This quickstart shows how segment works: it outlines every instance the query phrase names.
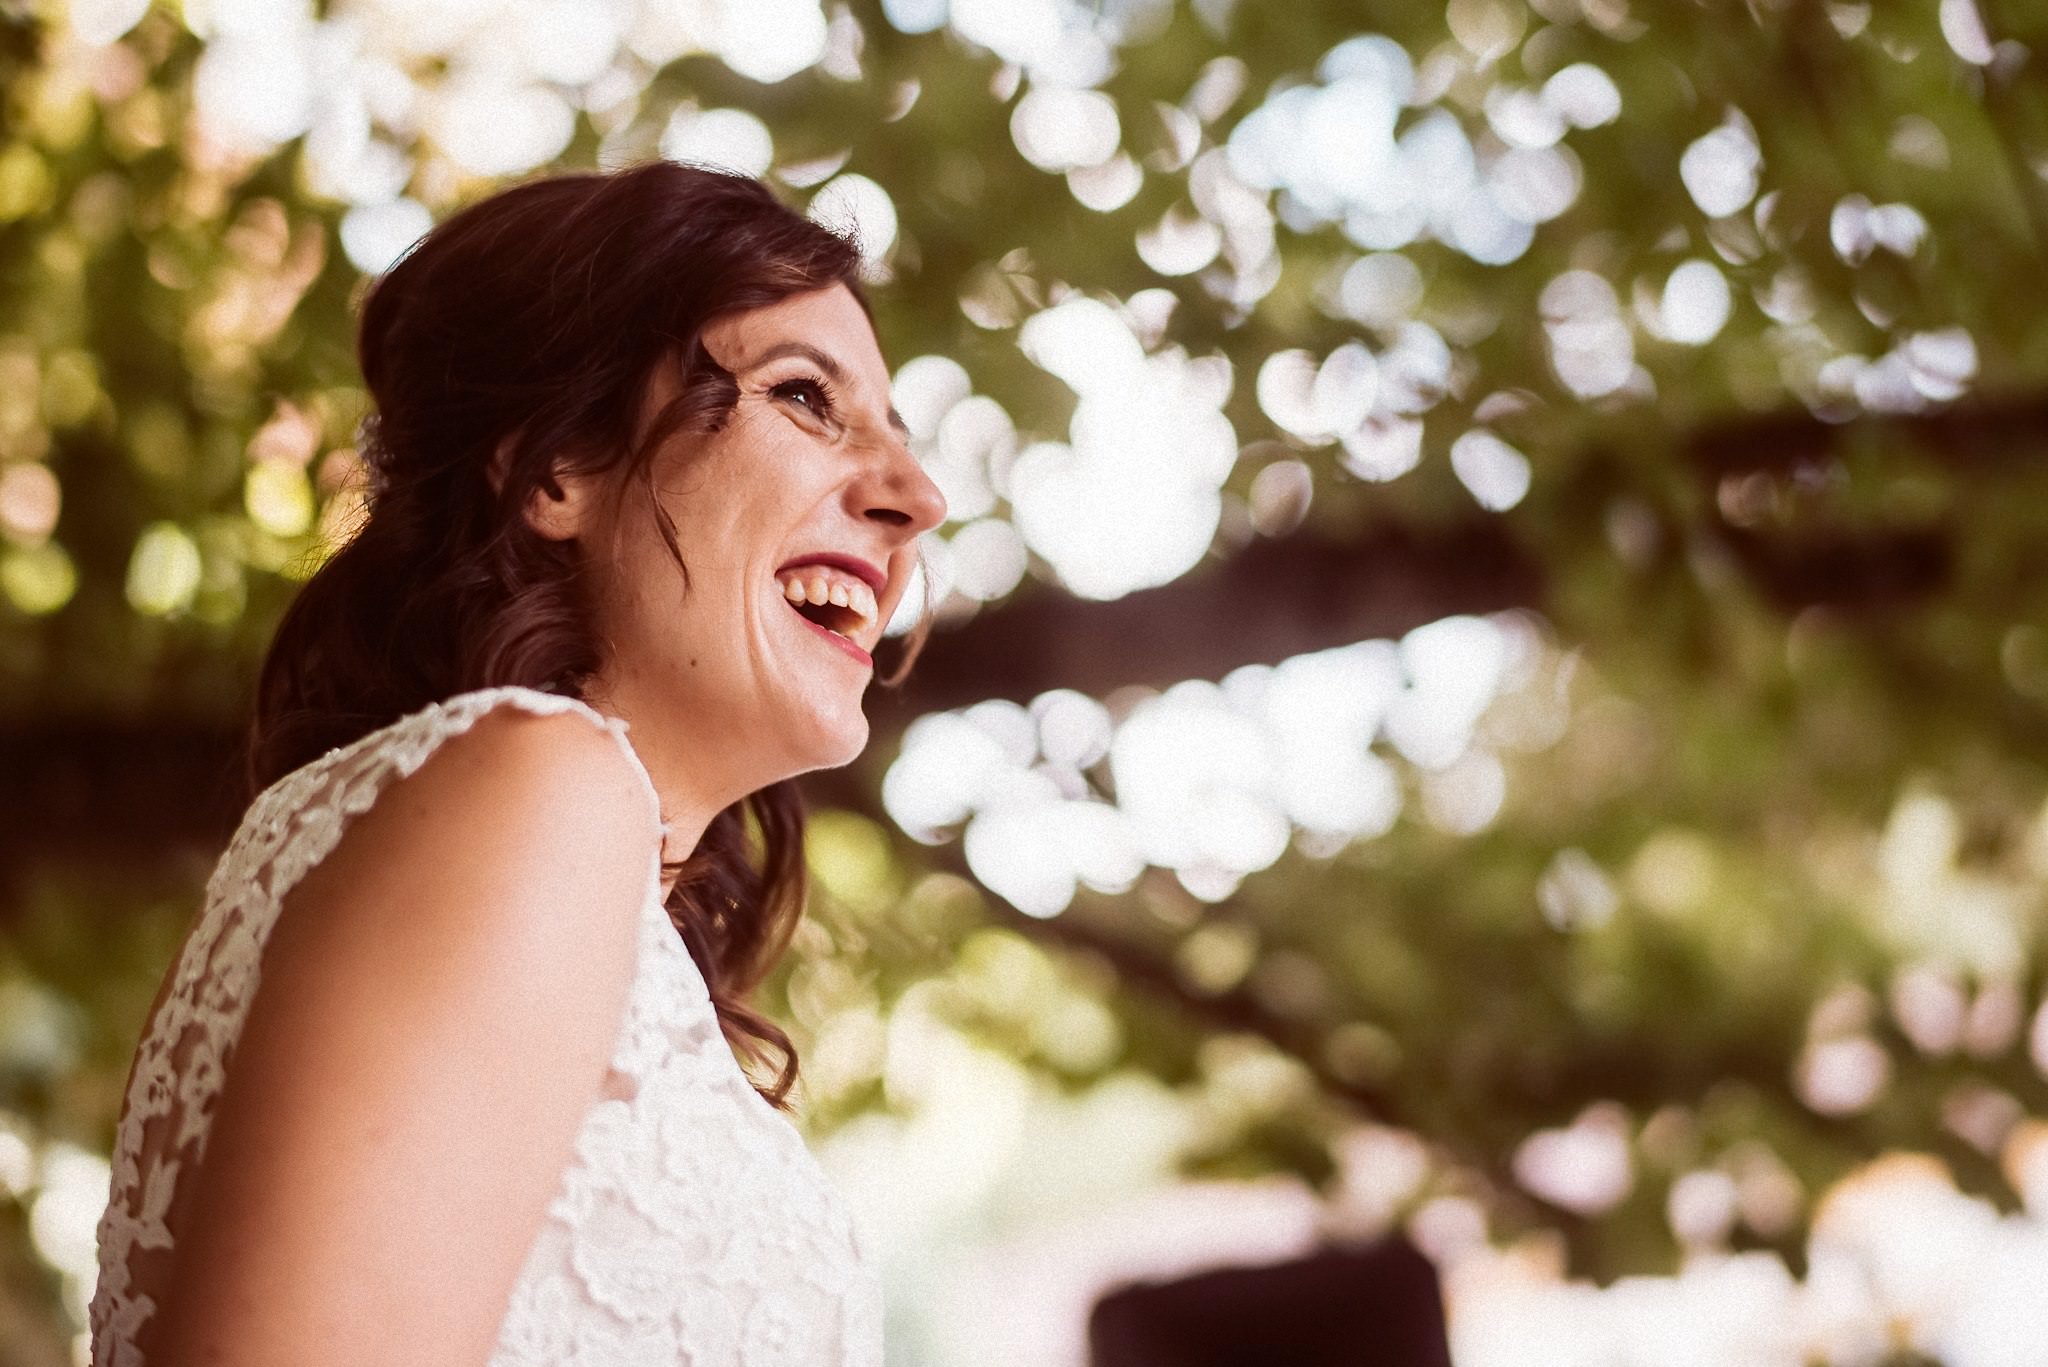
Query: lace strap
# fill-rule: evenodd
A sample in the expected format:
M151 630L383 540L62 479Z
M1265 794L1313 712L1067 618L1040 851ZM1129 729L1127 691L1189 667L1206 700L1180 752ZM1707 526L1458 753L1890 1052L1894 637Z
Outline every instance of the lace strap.
M303 824L278 852L269 880L272 897L281 898L337 844L349 819L369 809L386 785L415 773L442 743L471 729L482 716L506 703L538 716L573 712L612 734L640 782L653 814L658 850L671 824L659 818L660 799L648 772L627 736L629 722L600 712L580 699L521 685L504 685L468 691L430 705L329 754L324 786L327 798L300 809L320 812L325 819Z

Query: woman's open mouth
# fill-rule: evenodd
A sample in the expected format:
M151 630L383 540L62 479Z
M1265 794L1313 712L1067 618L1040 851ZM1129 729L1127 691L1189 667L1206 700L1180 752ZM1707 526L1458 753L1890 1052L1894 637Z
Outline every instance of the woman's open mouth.
M831 642L860 663L872 668L872 656L860 641L873 639L877 606L873 591L857 576L832 566L810 564L779 572L776 578L786 604L804 623L805 627Z

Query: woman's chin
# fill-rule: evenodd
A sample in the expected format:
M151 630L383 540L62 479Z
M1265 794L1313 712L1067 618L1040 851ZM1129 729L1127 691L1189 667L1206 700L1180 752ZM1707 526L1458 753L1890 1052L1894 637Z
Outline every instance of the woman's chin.
M835 719L828 724L821 718L810 728L806 743L801 748L804 771L839 768L852 763L866 749L870 736L869 725L864 715L856 711L851 718Z

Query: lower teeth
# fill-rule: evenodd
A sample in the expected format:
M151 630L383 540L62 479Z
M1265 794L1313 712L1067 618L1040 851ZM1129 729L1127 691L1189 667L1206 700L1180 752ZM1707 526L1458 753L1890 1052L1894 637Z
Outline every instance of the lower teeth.
M819 622L805 614L791 603L791 610L808 623L828 631L844 640L852 640L844 633Z

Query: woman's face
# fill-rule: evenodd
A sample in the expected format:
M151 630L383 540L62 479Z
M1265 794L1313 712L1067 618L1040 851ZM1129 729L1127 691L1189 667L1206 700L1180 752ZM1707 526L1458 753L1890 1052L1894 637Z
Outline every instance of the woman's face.
M919 535L943 522L945 499L908 450L906 432L890 403L890 378L867 316L848 289L836 285L714 320L703 332L704 347L738 384L738 403L717 432L679 432L653 455L649 473L689 572L688 586L662 541L643 491L631 485L605 507L594 536L578 533L593 548L600 626L611 652L597 687L633 725L636 742L651 741L695 782L724 787L728 800L798 773L850 763L868 741L862 699L873 673L871 654L909 581ZM676 383L664 367L645 396L643 424L675 394Z

